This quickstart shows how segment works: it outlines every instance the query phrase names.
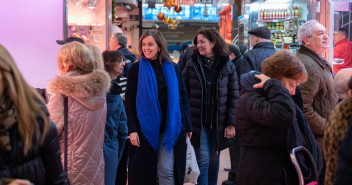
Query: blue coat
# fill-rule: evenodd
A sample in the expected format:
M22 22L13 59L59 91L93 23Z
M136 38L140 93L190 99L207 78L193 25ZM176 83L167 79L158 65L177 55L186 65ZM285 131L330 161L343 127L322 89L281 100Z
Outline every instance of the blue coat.
M123 100L119 94L108 94L106 98L107 98L107 117L105 130L104 147L105 172L105 185L115 184L116 173L119 161L121 158L123 151L128 132L127 125L127 117L125 111ZM113 84L110 91L111 93L114 86Z

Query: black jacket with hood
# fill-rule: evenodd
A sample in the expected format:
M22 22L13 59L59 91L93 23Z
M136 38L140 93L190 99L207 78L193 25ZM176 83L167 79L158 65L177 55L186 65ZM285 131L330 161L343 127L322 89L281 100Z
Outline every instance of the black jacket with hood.
M254 73L250 72L242 75L241 80L242 87L241 94L236 107L236 130L239 141L242 147L242 152L238 170L237 183L243 185L273 184L288 184L286 175L294 173L292 167L287 150L286 137L286 133L288 128L292 127L296 119L296 106L287 89L283 87L280 81L275 79L270 79L264 83L263 88L258 89L254 89L253 85L261 81L254 77Z

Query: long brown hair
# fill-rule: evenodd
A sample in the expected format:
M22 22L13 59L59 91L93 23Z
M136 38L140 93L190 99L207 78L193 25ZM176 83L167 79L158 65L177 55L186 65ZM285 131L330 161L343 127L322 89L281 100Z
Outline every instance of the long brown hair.
M213 53L218 56L224 56L222 57L228 56L229 52L228 53L228 48L225 41L221 36L219 32L213 28L203 28L199 29L193 41L195 45L193 52L198 54L199 56L199 52L197 46L197 37L198 35L202 35L211 42L214 42L215 44L213 48Z
M28 84L24 79L17 67L15 63L13 58L7 50L7 49L0 44L0 73L2 74L3 80L2 82L4 86L4 91L1 96L6 96L13 102L15 107L18 112L18 129L22 140L24 144L24 154L25 156L33 144L33 135L42 142L43 142L48 132L50 126L49 123L50 123L49 118L46 113L41 107L40 103L45 105L45 103L41 96L31 87ZM43 121L43 130L40 136L40 129L36 117L39 116Z
M158 56L157 58L158 62L162 65L166 60L167 62L171 61L171 59L167 49L167 42L163 35L157 30L154 29L150 30L149 30L143 33L140 39L139 44L139 51L140 55L146 58L142 50L142 43L143 39L149 36L152 36L155 40L157 44L160 49L160 52L158 52Z

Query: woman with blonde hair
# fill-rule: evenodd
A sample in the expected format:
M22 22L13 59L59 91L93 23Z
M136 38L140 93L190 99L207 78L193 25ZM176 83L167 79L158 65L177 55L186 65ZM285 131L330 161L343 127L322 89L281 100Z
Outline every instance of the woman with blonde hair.
M49 82L47 89L49 96L48 108L52 119L55 123L60 137L60 143L62 151L61 157L64 165L65 153L65 149L67 149L67 165L69 181L73 184L104 184L104 164L103 151L104 133L106 118L106 100L105 93L109 90L110 84L110 78L104 70L98 69L94 69L94 58L92 54L86 46L77 42L74 42L63 45L58 54L58 68L60 76L56 77ZM68 112L67 130L65 131L64 100L67 96L67 114ZM67 133L67 147L65 147L65 132Z
M55 126L50 121L48 113L43 99L35 90L28 85L19 71L10 53L0 44L0 184L2 184L1 178L26 179L35 184L67 184L67 177L63 171L60 156L59 140Z
M90 44L85 44L85 47L86 45L88 49L92 52L94 59L94 69L104 69L104 63L101 51L97 46Z

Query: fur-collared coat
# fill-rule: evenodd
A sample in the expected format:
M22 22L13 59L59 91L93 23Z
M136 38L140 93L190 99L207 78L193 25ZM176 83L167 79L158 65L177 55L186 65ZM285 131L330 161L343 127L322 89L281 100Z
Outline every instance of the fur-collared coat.
M102 70L96 70L91 73L80 75L78 71L70 71L61 76L56 77L49 82L47 89L49 96L49 101L47 106L52 120L56 125L60 139L61 155L62 162L64 165L64 96L68 96L68 146L67 150L68 156L67 164L68 168L68 176L71 184L104 184L104 162L103 151L104 133L107 110L105 93L109 90L110 84L110 78L106 72Z

